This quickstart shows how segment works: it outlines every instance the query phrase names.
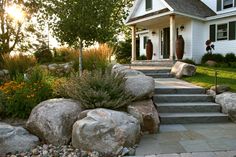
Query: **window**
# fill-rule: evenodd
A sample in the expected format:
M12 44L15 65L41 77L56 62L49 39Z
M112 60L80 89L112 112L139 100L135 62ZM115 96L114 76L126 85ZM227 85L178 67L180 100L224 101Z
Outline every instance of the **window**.
M146 36L144 36L143 41L143 49L146 49L146 44L148 40L148 37Z
M226 24L219 24L221 25L217 25L217 38L218 42L220 40L227 40L228 38L228 33L227 28L228 30L228 25Z
M152 8L152 0L146 0L146 11L153 9Z
M213 42L217 41L216 40L216 25L214 24L215 25L210 25L210 40Z
M223 9L225 9L233 7L233 0L223 0Z
M236 7L236 0L217 0L217 11L221 11L222 9L226 9L234 7Z

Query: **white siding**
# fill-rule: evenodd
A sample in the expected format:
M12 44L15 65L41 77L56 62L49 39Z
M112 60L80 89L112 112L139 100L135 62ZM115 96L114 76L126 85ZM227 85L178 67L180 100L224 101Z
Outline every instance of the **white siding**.
M145 0L141 0L141 2L139 6L136 7L138 7L134 12L132 17L136 17L144 15L148 13L149 13L161 10L165 8L166 8L164 4L159 0L153 0L153 6L152 10L146 11L145 4Z
M225 9L221 10L223 11L218 11L218 13L216 7L217 9L217 0L200 0L203 2L210 8L218 14L228 13L229 12L236 11L236 7Z
M200 63L202 57L206 51L205 48L205 41L208 40L208 37L206 37L206 34L209 34L207 30L206 29L206 24L203 22L196 20L192 20L192 58L195 62Z

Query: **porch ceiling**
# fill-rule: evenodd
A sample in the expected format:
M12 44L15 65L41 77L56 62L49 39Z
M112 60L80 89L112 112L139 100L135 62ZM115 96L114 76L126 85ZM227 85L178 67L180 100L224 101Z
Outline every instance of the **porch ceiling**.
M153 29L159 27L164 27L168 25L170 25L170 16L168 15L164 16L163 16L155 18L140 22L139 21L136 25L137 28L146 29ZM182 23L182 22L190 20L190 18L185 16L180 15L176 15L176 23Z

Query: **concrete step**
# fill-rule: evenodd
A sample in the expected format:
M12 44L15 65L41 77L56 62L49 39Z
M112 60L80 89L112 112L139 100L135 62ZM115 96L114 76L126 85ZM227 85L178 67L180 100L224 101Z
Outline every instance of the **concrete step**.
M161 124L183 124L200 123L218 123L229 122L228 115L221 113L160 113L160 116Z
M213 97L205 94L157 94L159 95L154 95L153 99L155 103L170 103L187 102L211 102L213 101Z
M141 69L137 71L140 71L146 74L147 73L170 73L171 69Z
M149 76L155 78L173 78L174 76L172 74L168 73L143 73L147 76Z
M155 88L155 94L205 94L206 92L207 91L203 88L157 88L159 87Z
M188 113L192 113L203 112L201 113L210 112L220 112L221 108L219 104L208 102L197 102L195 103L156 103L156 106L159 113L184 113L184 112Z

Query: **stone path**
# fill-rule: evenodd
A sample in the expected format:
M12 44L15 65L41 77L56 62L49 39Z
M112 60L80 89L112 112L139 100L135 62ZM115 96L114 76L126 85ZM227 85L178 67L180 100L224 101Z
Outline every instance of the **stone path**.
M179 157L190 157L194 156L198 157L227 157L227 156L221 154L227 153L233 157L235 157L230 154L236 155L236 124L232 123L225 123L223 124L188 124L180 125L182 124L168 125L161 125L159 134L151 135L145 135L143 136L139 145L136 150L136 155L141 157L146 155L159 154L173 154L165 157ZM212 152L210 153L201 153L203 152ZM194 153L199 153L198 156ZM155 156L147 156L150 157L157 157ZM205 154L205 156L201 155L199 154ZM181 156L180 153L184 153Z

